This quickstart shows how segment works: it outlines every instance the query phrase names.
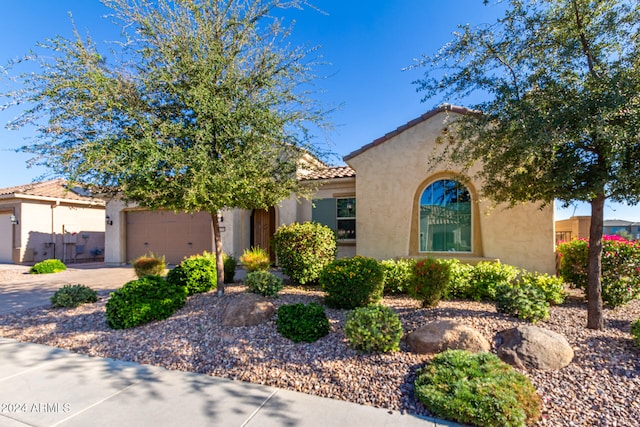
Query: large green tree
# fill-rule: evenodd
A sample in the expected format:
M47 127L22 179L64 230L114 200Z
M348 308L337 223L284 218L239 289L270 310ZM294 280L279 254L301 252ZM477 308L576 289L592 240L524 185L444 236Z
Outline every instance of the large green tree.
M274 17L281 7L301 6L300 1L258 0L102 0L113 12L112 20L122 28L123 38L114 45L113 60L109 62L90 38L84 38L75 30L72 40L58 36L42 44L45 54L36 57L40 67L37 72L18 74L18 90L6 94L11 102L29 106L10 126L17 127L36 124L37 139L22 149L35 155L34 162L48 166L56 175L99 188L105 194L117 195L144 207L192 212L205 211L211 213L217 257L218 293L223 294L222 244L218 218L219 210L227 208L260 209L269 207L292 195L305 193L295 176L302 157L317 154L310 142L308 128L326 125L324 111L309 93L315 61L314 48L289 46L290 28Z
M471 94L482 99L450 128L448 142L433 159L462 165L466 173L477 162L483 164L476 176L484 181L484 193L499 203L541 202L548 205L556 199L567 205L577 201L588 202L592 208L588 262L588 328L602 329L604 325L600 282L604 207L606 199L636 205L640 196L640 6L636 0L509 0L493 7L506 7L505 15L494 23L476 27L462 25L452 41L435 54L425 56L415 65L427 68L424 78L416 82L427 100L438 95L447 100L466 100Z

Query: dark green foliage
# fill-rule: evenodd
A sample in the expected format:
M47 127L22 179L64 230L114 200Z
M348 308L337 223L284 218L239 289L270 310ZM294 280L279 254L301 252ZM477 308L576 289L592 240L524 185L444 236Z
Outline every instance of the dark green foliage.
M249 249L245 249L241 257L240 256L240 261L248 272L268 270L271 265L271 261L269 255L265 249L258 247L253 247Z
M82 304L87 303L93 303L97 301L97 292L89 287L78 284L76 285L66 285L56 291L50 298L51 303L53 308L73 307L77 307Z
M537 321L546 319L549 315L549 305L543 292L540 288L530 285L514 285L500 284L496 289L496 308L498 312L513 316L517 316L518 318L536 323Z
M63 271L67 269L66 265L61 261L57 259L48 259L35 264L35 265L30 268L29 272L32 274L46 274L55 273Z
M398 316L391 308L380 305L371 305L366 307L360 307L348 313L344 329L345 334L350 342L351 347L357 350L365 352L378 352L380 353L399 350L399 344L403 334L403 330L402 325Z
M167 281L172 284L179 287L185 287L188 291L189 295L205 292L215 288L217 283L216 259L209 254L191 256L185 259L177 266L170 271L167 276Z
M432 258L420 259L414 264L413 269L412 280L408 292L411 297L420 300L423 307L435 307L439 302L446 291L450 278L450 264L446 262Z
M495 300L496 295L495 290L498 285L511 283L519 274L519 270L515 267L497 262L480 262L471 269L469 275L470 297L476 300Z
M131 328L150 321L166 319L185 304L188 293L186 287L175 285L158 276L147 276L140 279L128 282L121 288L112 293L106 304L106 314L108 326L114 329Z
M236 272L237 264L238 263L235 257L231 255L223 254L224 274L224 283L234 283L234 277Z
M380 262L384 273L384 294L393 294L406 293L411 281L413 266L416 261L409 259L401 259L397 260L385 260Z
M313 302L306 305L301 303L281 306L278 310L277 315L277 329L279 333L295 342L313 342L326 335L330 332L330 325L323 307L317 303Z
M541 415L541 400L529 379L490 353L472 353L461 350L448 350L435 356L430 363L418 373L415 382L415 395L435 416L462 423L480 426L511 427L535 424Z
M456 298L471 298L470 274L474 267L472 265L460 262L458 259L441 260L449 265L450 273L449 284L443 298L447 299Z
M146 254L134 260L133 265L136 274L139 279L148 275L159 276L164 276L164 272L166 267L165 258L164 256L158 256L152 253Z
M365 306L378 301L382 298L384 284L382 268L376 259L359 256L351 258L344 258L333 261L324 267L319 276L319 282L325 294L325 301L328 306L336 308L351 309Z
M634 340L635 345L640 348L640 319L638 319L638 320L632 323L631 326L631 334Z
M244 280L244 282L250 292L262 295L268 297L276 297L278 293L283 287L283 280L268 271L260 271L249 272Z
M278 263L284 273L293 281L300 284L316 283L323 268L335 259L337 251L337 246L335 234L329 227L315 222L306 222L304 223L295 223L280 226L273 237L273 246L276 252Z
M557 277L546 274L532 273L525 271L524 270L515 283L524 286L532 286L541 290L545 296L546 301L550 304L557 305L563 303L566 297L566 292L562 278Z

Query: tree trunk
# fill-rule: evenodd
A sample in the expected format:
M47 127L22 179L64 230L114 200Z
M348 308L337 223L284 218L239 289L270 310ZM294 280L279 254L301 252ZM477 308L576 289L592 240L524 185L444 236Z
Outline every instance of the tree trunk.
M604 194L598 194L591 202L591 217L589 245L587 264L587 287L588 311L587 328L600 330L604 328L601 276L602 267L601 263L603 248L603 223L605 198Z
M216 258L217 280L217 296L220 297L224 295L224 268L222 242L218 218L218 212L210 212L213 226Z

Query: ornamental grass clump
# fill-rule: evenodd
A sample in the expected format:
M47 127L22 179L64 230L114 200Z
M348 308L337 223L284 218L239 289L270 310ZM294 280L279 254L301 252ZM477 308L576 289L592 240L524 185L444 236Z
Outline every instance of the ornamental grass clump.
M381 353L399 350L399 344L402 337L403 331L402 325L398 316L391 308L381 305L371 305L366 307L360 307L348 313L344 329L345 334L349 341L351 347L359 351L370 353L371 352Z
M165 271L166 265L165 259L164 255L157 255L150 253L141 256L134 260L132 264L135 272L138 278L141 278L149 275L158 276L163 276Z
M546 299L544 292L539 288L535 286L526 284L518 284L514 285L500 284L496 289L496 308L498 312L511 316L515 316L521 319L535 323L538 321L547 319L549 316L549 304Z
M530 380L494 355L490 353L473 353L462 350L448 350L437 355L422 370L418 371L414 386L416 397L436 416L461 423L479 426L502 427L528 426L536 424L541 415L541 400Z
M206 292L217 287L217 273L215 257L206 252L201 255L197 255L186 258L178 265L167 273L167 281L172 284L178 287L185 287L190 295Z
M291 339L294 343L305 342L314 342L326 335L330 332L330 325L323 306L314 302L312 302L306 305L301 303L281 306L277 312L277 331L285 337Z
M244 282L250 292L258 294L267 297L277 297L278 293L283 287L283 280L268 271L252 271L254 272L249 272L244 280Z
M66 285L56 291L53 296L50 297L50 301L53 308L74 308L86 303L93 303L97 301L97 292L94 290L84 285L78 284L74 285Z
M265 249L258 247L253 247L249 249L245 249L243 253L240 258L240 261L248 272L268 270L271 265L271 261L269 255Z
M432 258L426 258L417 261L413 267L413 272L410 285L408 289L408 294L413 298L420 300L423 307L434 307L438 305L448 286L450 277L450 266L447 262Z
M384 284L383 279L383 271L378 261L372 258L360 256L338 259L325 266L319 277L319 282L325 294L325 303L332 308L350 309L366 306L379 301L382 297Z
M67 269L66 265L61 261L57 259L48 259L37 263L29 269L30 274L48 274L55 273L63 271Z

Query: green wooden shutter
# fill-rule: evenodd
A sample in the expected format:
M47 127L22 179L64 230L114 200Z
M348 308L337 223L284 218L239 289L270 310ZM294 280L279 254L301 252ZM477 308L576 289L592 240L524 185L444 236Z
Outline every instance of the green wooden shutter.
M328 198L324 199L317 199L313 200L312 216L312 220L319 223L327 226L336 231L337 227L336 214L336 199L332 198Z

